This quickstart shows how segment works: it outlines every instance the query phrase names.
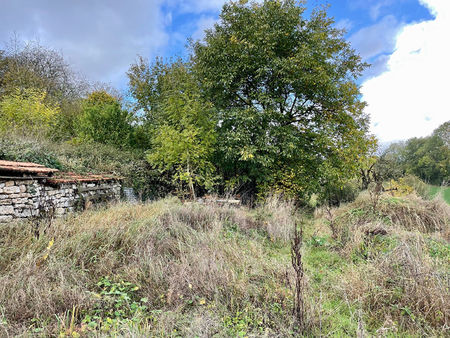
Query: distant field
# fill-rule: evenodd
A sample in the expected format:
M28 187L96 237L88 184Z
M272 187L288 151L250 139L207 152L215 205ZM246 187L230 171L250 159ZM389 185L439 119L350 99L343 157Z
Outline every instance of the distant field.
M442 194L442 196L447 203L450 204L450 187L444 187L434 186L430 186L430 195L433 197L437 195L438 194Z

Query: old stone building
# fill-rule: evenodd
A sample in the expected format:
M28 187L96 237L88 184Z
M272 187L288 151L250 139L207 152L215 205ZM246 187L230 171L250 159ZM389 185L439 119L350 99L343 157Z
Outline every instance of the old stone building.
M116 177L104 175L89 175L83 176L71 173L62 173L55 169L47 168L41 165L33 163L4 161L0 161L0 223L20 219L24 219L32 217L46 217L61 216L73 211L86 209L89 205L119 199L121 195L121 179Z

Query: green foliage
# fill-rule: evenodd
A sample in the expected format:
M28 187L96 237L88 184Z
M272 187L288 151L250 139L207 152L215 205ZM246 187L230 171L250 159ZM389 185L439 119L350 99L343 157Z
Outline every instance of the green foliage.
M354 201L359 194L360 190L358 183L355 179L339 184L330 183L325 187L323 195L324 195L324 199L329 205L333 205L337 206L341 203L345 203Z
M148 310L147 303L149 299L138 297L137 293L139 287L129 282L124 281L114 282L107 276L100 279L97 285L99 293L95 293L97 301L93 307L84 314L82 322L86 324L91 329L99 329L103 331L108 331L111 329L124 324L124 322L136 320L138 316Z
M195 197L194 183L207 188L212 188L214 167L210 161L215 139L215 120L211 104L202 100L199 89L187 65L179 61L169 66L165 67L164 72L159 74L158 84L159 90L158 110L154 112L153 118L155 129L153 133L152 145L147 155L148 161L163 170L167 171L173 168L175 172L174 179L188 184L192 196Z
M341 31L334 28L333 22L323 11L314 11L309 20L303 16L305 9L292 0L280 1L265 1L261 4L246 1L229 3L224 6L218 24L206 32L204 41L193 44L193 59L195 72L205 93L219 111L218 141L215 161L225 179L238 185L245 184L240 191L273 188L304 197L332 181L343 182L354 175L359 165L359 160L367 151L367 120L362 111L364 107L355 79L365 67L358 56L344 39Z
M379 181L394 179L398 179L404 175L405 171L404 167L401 163L404 161L403 156L404 142L398 142L390 145L380 156L374 166L373 173L374 171L375 176L374 178Z
M243 337L247 336L249 332L258 332L263 335L264 329L263 320L262 316L255 311L255 309L250 309L247 307L241 311L237 311L234 316L228 315L223 318L223 323L226 329L229 336L238 337Z
M450 148L444 144L444 140L437 136L433 136L420 139L416 138L410 139L407 143L404 150L405 162L405 167L407 172L417 175L427 182L435 184L440 184L444 181L449 179L450 175Z
M400 179L405 185L412 187L417 194L424 199L429 199L430 195L429 190L429 186L417 177L412 175L406 175L406 176Z
M62 169L62 165L58 159L58 156L50 149L35 141L23 142L18 141L18 138L13 139L5 136L0 136L0 160L31 162L41 164L47 167L58 169Z
M12 133L16 132L26 135L34 134L35 135L45 135L49 130L56 116L59 114L60 110L58 106L45 101L47 96L46 92L34 89L17 89L11 94L3 97L0 103L0 133Z
M152 124L155 116L156 116L159 105L159 99L161 91L161 83L160 79L165 72L168 66L160 59L156 59L155 63L151 67L146 59L139 55L138 61L134 64L132 64L127 74L129 81L129 86L131 94L136 101L136 111L143 111L145 115L141 117L145 124Z
M114 145L117 147L129 147L132 135L132 115L127 111L121 108L120 101L104 91L94 91L84 101L82 105L82 113L79 119L79 123L77 128L78 132L78 137L85 142L95 142Z
M0 51L0 99L10 96L15 95L18 89L22 91L33 90L41 93L46 92L44 103L59 107L59 112L52 120L52 126L49 136L54 139L66 140L75 136L74 131L80 111L80 100L85 94L89 85L74 72L59 51L41 45L37 41L31 41L24 43L13 38L11 42L4 51Z
M448 144L449 137L448 126L448 121L436 129L431 136L422 138L413 138L404 142L392 144L381 156L376 166L376 170L380 179L397 179L406 173L414 175L428 183L439 185L448 182L450 175L450 148Z
M436 136L443 140L444 144L448 147L450 147L450 121L447 121L441 125L433 132L433 136Z

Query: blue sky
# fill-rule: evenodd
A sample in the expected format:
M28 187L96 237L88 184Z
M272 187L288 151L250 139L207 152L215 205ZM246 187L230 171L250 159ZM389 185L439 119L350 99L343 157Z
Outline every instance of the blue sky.
M395 38L402 27L406 24L432 19L433 17L427 8L417 0L312 0L307 3L308 13L314 8L326 6L330 16L334 17L337 27L347 29L346 37L352 42L354 47L372 67L368 69L360 81L380 73L385 69L387 56L392 53L395 47ZM204 28L210 27L218 18L222 1L217 1L217 6L211 6L203 9L197 8L197 12L193 12L192 8L162 5L163 13L171 19L167 31L173 38L164 49L163 56L186 56L185 42L187 37L201 38Z
M435 93L441 93L450 74L448 62L439 53L447 57L448 35L450 31L450 0L311 0L306 3L309 10L318 6L329 5L328 13L335 18L336 25L347 30L346 36L365 61L372 64L359 81L362 86L363 97L369 104L367 111L372 117L372 130L383 142L428 134L450 116L446 103L437 97ZM157 56L169 57L186 56L186 38L202 39L204 29L211 27L217 19L225 0L54 0L0 0L0 48L5 47L14 33L24 40L39 40L41 44L52 47L62 52L69 63L91 80L107 82L125 91L127 85L126 72L138 54L153 59Z

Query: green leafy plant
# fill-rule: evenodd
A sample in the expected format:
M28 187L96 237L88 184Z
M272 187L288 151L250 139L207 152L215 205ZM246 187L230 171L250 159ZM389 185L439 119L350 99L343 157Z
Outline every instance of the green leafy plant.
M138 297L137 292L140 288L136 285L125 281L114 282L107 276L100 279L97 286L100 292L94 294L98 299L93 309L88 311L84 316L82 322L86 324L92 329L100 328L107 331L125 321L132 321L139 314L145 313L148 309L147 305L148 299Z

